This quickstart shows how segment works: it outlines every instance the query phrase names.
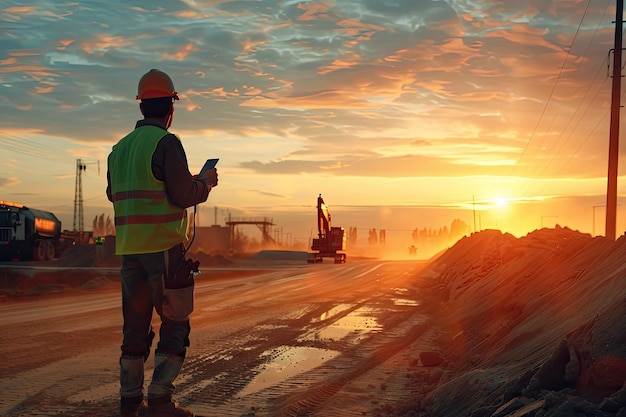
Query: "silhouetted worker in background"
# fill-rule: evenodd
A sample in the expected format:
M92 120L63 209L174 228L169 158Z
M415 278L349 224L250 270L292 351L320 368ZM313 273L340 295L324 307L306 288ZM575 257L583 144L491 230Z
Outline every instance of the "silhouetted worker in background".
M140 78L137 97L144 119L137 122L134 130L115 145L108 158L107 195L114 205L116 237L116 254L122 255L122 286L123 338L120 361L120 408L122 417L146 414L151 417L193 416L193 412L180 406L172 398L175 388L173 384L182 367L189 342L190 327L188 315L193 307L193 286L188 286L182 303L169 295L175 292L168 290L168 282L192 277L183 242L187 239L187 208L206 201L211 188L218 184L217 169L210 170L200 179L190 173L185 152L179 138L168 131L173 119L175 101L179 98L172 81L166 73L153 69ZM161 319L159 338L154 357L154 372L148 388L147 403L144 399L144 364L150 353L154 333L151 323L154 308ZM181 308L186 312L179 315L172 313L171 308Z

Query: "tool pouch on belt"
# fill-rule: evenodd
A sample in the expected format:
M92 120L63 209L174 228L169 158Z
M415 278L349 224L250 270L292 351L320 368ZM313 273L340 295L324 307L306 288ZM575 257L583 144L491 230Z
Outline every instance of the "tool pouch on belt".
M180 321L188 320L194 308L194 273L198 272L199 261L194 261L190 259L185 259L182 250L182 246L176 246L165 253L166 263L166 275L163 280L163 295L162 310L164 315L171 320Z

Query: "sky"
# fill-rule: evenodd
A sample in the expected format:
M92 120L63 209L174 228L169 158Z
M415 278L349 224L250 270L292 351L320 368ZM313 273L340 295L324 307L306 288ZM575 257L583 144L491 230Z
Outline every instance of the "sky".
M607 174L615 5L613 1L353 0L315 1L239 0L21 2L0 0L0 198L55 212L68 230L73 230L77 182L77 159L87 168L81 174L85 230L97 214L113 214L106 196L106 157L117 140L129 133L141 116L136 99L138 78L153 67L169 73L180 96L170 131L181 137L192 173L198 171L207 158L219 157L219 185L199 209L200 225L223 224L227 217L270 217L279 229L305 240L316 226L316 198L321 193L337 226L396 230L403 234L414 228L449 226L455 217L464 220L472 230L498 228L519 236L541 227L565 226L588 233L604 234ZM617 236L625 229L623 166L619 166Z

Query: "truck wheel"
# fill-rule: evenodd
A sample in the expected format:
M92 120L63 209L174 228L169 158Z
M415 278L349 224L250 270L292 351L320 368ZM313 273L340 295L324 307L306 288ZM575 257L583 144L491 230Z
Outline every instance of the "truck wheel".
M45 259L48 260L52 260L55 258L55 254L56 250L54 241L50 240L46 240L46 246L45 251L46 249Z
M44 240L35 240L33 247L32 256L33 260L38 261L40 261L45 260L46 252L46 245Z

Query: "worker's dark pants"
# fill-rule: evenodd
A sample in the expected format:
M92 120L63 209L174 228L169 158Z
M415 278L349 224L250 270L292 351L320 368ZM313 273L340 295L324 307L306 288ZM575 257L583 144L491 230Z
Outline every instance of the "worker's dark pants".
M162 278L166 268L165 263L165 252L122 256L122 276L123 332L122 355L148 357L154 335L151 324L153 311L155 308L161 319L157 352L185 357L185 348L189 346L190 320L174 321L169 319L162 314Z

